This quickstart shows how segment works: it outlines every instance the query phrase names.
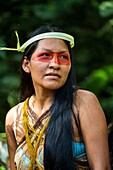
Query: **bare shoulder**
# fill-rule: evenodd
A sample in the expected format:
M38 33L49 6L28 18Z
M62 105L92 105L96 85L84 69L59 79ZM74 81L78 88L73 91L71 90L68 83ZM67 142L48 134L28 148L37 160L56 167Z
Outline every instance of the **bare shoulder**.
M76 96L75 94L76 97L74 101L74 103L77 107L79 110L80 108L85 106L85 107L90 104L91 106L91 103L99 103L99 102L96 96L93 92L87 90L83 90L79 89L80 90L77 90L76 94L75 92Z
M14 107L10 109L6 115L5 122L5 124L6 126L14 124L13 123L14 117L14 113L16 109L16 106L14 106Z
M94 104L100 104L97 97L93 92L85 90L78 90L77 93L77 101L79 104L80 105L84 106L85 105L86 106L90 104L91 105L92 104L96 105Z
M81 89L77 91L77 96L78 96L83 99L83 100L87 98L88 99L93 99L91 100L95 99L93 100L97 99L96 95L92 92L87 90L81 90Z
M24 102L20 103L11 108L11 109L7 112L5 121L6 127L8 125L12 125L14 121L14 114L17 114L18 110L20 109L23 104L23 103Z
M98 99L94 93L86 90L78 90L77 93L77 101L78 105L77 103L79 110L79 111L80 116L79 114L80 117L87 116L85 117L89 116L93 117L93 118L98 115L103 115L104 113L100 103Z

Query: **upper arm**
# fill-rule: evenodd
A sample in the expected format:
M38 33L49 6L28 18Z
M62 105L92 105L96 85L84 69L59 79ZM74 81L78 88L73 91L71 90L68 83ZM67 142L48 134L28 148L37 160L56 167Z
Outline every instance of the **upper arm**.
M6 116L5 127L7 141L9 156L10 166L11 170L16 170L14 160L15 152L17 147L14 135L13 128L12 129L14 121L13 114L14 116L13 111L14 110L10 110L7 114Z
M98 100L94 94L86 91L82 94L80 94L80 110L79 115L80 121L80 125L82 133L83 139L85 143L88 160L91 167L91 168L96 169L94 168L101 170L101 169L103 170L107 168L110 168L109 162L109 158L108 139L108 135L106 119L103 111L98 101Z

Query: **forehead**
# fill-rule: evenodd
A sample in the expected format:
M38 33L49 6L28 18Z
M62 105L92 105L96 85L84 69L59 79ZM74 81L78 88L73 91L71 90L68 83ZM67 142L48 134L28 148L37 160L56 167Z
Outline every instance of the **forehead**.
M69 52L68 46L67 45L64 40L59 39L55 38L47 38L43 39L39 41L37 46L37 50L39 50L39 51L43 49L50 49L52 51L57 51L55 52L60 51L68 51Z

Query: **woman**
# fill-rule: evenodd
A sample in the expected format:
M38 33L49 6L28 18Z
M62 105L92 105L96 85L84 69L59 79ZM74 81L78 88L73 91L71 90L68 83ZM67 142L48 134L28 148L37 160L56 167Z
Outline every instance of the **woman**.
M75 87L73 83L72 70L72 60L71 49L74 45L74 38L68 34L63 33L56 27L45 26L38 29L27 42L17 49L19 51L24 52L22 60L21 81L21 102L10 110L7 114L6 119L6 131L9 154L10 162L10 166L12 170L38 169L39 170L73 170L77 169L110 170L109 158L107 128L106 120L102 109L95 95L89 91L81 90Z

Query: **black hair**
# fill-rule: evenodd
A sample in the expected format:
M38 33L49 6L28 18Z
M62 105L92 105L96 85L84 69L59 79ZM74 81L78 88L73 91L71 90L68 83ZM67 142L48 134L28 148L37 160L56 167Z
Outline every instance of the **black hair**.
M45 134L44 155L44 169L47 170L75 170L73 154L72 153L73 128L72 121L72 117L74 117L76 125L78 126L77 119L73 110L73 103L76 103L76 96L77 88L74 87L75 84L73 76L73 67L71 67L66 83L59 89L57 91L54 96L53 103L49 110L51 114L51 117L47 128ZM23 68L22 70L21 77L21 101L22 101L34 94L35 92L30 74L24 72ZM37 30L34 32L32 36L42 33L56 31L63 31L56 27L51 27L50 25L46 25L41 27ZM28 46L25 51L23 57L23 59L25 55L29 59L36 48L37 46L37 41ZM69 49L70 54L72 62L72 59L71 50L69 42L65 41Z

